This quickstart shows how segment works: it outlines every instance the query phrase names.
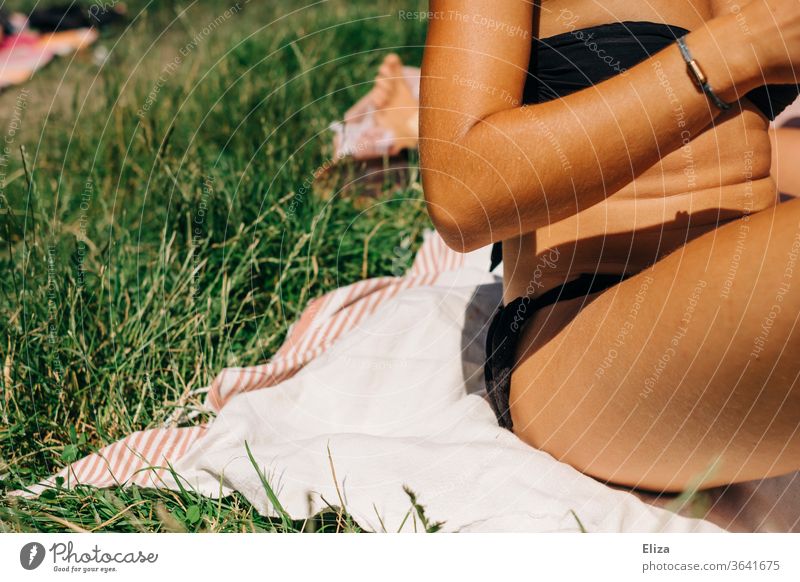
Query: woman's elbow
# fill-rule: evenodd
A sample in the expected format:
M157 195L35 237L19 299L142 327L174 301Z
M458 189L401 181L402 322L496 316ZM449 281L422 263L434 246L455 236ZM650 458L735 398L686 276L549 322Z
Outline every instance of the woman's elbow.
M457 252L467 253L489 244L488 229L483 229L479 227L466 204L463 196L459 196L457 192L452 192L452 187L428 176L423 172L423 187L428 213L435 228L448 247Z

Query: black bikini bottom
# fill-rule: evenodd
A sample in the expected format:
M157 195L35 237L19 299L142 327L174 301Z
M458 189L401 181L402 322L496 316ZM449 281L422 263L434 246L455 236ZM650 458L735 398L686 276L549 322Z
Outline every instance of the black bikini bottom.
M511 374L515 364L516 348L524 323L533 316L538 310L561 301L582 297L610 288L630 275L584 274L576 279L553 289L535 298L528 296L516 298L506 305L500 305L491 319L486 340L486 356L484 371L488 399L501 427L512 430L513 426L510 411L510 390Z

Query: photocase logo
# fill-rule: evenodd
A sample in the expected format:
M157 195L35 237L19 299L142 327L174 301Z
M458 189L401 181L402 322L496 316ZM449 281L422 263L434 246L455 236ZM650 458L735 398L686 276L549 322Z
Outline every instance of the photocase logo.
M20 562L23 568L27 570L33 570L40 566L45 557L45 549L43 545L37 542L30 542L23 546L20 552Z

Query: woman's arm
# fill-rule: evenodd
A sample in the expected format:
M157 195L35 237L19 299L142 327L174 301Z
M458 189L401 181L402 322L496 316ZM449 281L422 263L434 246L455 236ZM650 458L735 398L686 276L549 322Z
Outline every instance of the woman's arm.
M429 212L438 231L452 249L467 251L533 230L572 215L605 199L632 181L634 177L707 127L719 113L692 81L675 44L626 72L594 86L554 101L520 107L531 47L532 4L525 0L434 0L422 70L420 144L423 184ZM716 18L687 36L687 44L709 78L710 84L722 99L730 102L766 81L763 71L773 77L786 76L786 71L772 63L790 61L786 51L797 53L795 34L783 52L774 49L755 51L757 35L779 34L772 13L769 19L751 9L748 22L755 39L744 43L737 20L731 16ZM795 12L800 5L797 0L769 0Z

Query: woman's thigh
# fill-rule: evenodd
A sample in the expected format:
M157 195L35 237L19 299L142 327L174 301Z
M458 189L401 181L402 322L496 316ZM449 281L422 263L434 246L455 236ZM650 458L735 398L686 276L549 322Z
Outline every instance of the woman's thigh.
M800 201L793 201L727 224L691 242L648 269L585 302L576 299L540 312L524 330L511 383L511 410L516 434L531 444L597 478L624 485L657 490L680 490L699 483L706 487L800 470L800 389L796 384L800 369Z

